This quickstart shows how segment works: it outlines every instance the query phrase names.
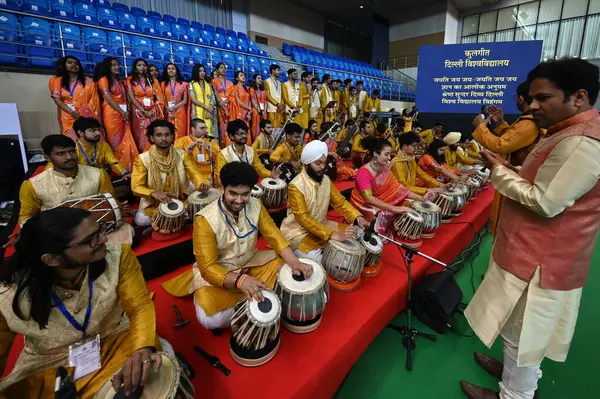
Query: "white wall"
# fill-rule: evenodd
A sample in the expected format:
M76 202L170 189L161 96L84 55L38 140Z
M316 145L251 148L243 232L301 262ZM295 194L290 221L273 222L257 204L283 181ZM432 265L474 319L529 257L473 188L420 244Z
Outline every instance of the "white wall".
M324 17L310 10L284 0L250 0L248 6L248 30L274 37L322 49L324 48Z
M455 5L453 4L452 0L447 0L447 7L445 23L445 31L444 44L454 44L459 43L459 28L460 22L459 11Z
M232 29L237 32L241 32L246 33L248 32L248 17L245 8L244 0L232 0L232 23L233 25Z
M395 12L390 15L390 33L389 38L390 42L401 40L442 32L446 29L446 9L447 7L445 2L439 2L411 8L401 12Z

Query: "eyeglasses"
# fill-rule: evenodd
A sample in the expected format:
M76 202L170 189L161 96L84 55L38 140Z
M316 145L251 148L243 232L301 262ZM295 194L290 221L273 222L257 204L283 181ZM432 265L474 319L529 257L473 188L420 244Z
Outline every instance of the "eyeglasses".
M99 223L99 229L80 242L66 247L66 249L71 248L80 247L78 246L88 245L92 249L96 248L100 242L100 235L105 236L107 229L107 225L103 223Z

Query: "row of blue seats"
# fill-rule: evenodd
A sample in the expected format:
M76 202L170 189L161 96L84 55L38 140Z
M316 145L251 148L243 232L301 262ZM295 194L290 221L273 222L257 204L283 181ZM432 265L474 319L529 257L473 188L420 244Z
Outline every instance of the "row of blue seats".
M111 8L110 1L104 0L55 0L0 0L0 8L37 14L46 16L65 17L77 17L86 16L95 17L99 20L107 18L126 24L139 24L142 28L164 26L163 22L167 25L174 25L212 32L225 36L239 37L243 39L247 39L246 33L237 32L208 24L202 24L196 21L190 21L184 18L177 18L167 14L163 15L153 11L146 11L137 7L130 7L121 3L113 3Z

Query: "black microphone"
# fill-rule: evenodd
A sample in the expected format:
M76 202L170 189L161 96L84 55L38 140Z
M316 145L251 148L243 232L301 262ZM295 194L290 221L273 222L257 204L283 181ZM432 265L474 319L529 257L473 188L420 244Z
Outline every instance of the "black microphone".
M377 219L379 212L377 212L371 221L369 226L365 231L363 238L364 241L370 241L373 234L374 234L375 228L375 223Z
M55 394L55 399L77 399L77 393L75 385L72 379L68 374L66 369L62 366L57 369L56 375Z

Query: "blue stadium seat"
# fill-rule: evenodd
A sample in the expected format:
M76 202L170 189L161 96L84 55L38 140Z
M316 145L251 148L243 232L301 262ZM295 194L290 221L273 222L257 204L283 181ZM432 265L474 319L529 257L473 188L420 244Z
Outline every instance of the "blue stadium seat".
M151 51L152 49L152 44L151 39L134 35L130 35L131 42L131 46L133 49Z
M52 43L51 37L48 35L25 34L21 40L25 45L25 53L33 59L28 60L30 66L45 67L51 67L54 65L55 57L54 49Z
M128 12L125 12L117 11L117 13L119 21L122 25L133 24L137 25L137 18L132 14Z
M49 11L50 10L48 2L47 2L44 0L22 0L21 3L22 6L33 5L35 5L41 8L45 9Z
M208 54L210 59L211 59L214 61L220 62L222 57L221 53L219 50L212 48L210 49Z
M268 57L268 54L263 50L259 50L259 55L264 57Z
M127 65L130 66L135 58L139 58L141 54L139 50L128 48L123 49L122 47L113 47L113 49L115 53L120 59L119 61L121 65L124 65L124 61L123 58L127 58L128 60Z
M67 20L71 21L75 21L74 13L63 10L53 10L51 13L53 18Z
M154 51L160 53L170 53L171 51L171 46L169 42L162 40L154 39L153 42Z
M143 9L138 7L131 7L130 13L139 18L140 17L146 17L146 10Z
M98 20L102 22L103 20L107 19L118 20L118 16L116 12L112 9L103 6L97 8L97 14Z
M153 11L147 11L147 14L148 18L162 20L162 15L160 13Z
M18 42L19 37L17 32L11 29L12 30L5 30L1 28L0 29L0 42Z
M147 35L156 36L160 37L161 35L155 28L151 27L147 27L144 29L144 33Z
M99 25L99 21L98 21L96 16L85 15L81 15L77 17L77 21L88 24Z
M208 40L207 40L201 36L196 39L196 43L200 44L201 45L208 46L210 45Z
M230 29L229 29L227 30L226 31L226 35L229 36L236 38L237 38L237 36L236 32Z
M235 61L234 55L228 52L224 51L221 54L221 60L224 62L228 62L229 64L233 64Z
M190 21L184 18L178 18L177 21L178 24L186 27L190 27L191 25Z
M128 35L123 34L119 32L108 32L107 41L108 39L108 44L113 47L123 47L123 43L126 47L130 47L131 45L130 39Z
M246 58L244 55L235 53L237 54L233 54L235 64L246 64Z
M162 69L162 57L160 53L154 52L144 51L141 56L147 60L149 64L153 64L160 63L161 66L158 68Z
M173 23L172 25L171 23L171 30L176 36L180 36L187 33L187 27L184 26L177 23Z
M60 10L66 11L72 13L74 12L73 4L71 0L52 0L49 2L50 4L51 11Z
M193 46L194 47L191 47L191 56L199 59L203 59L208 58L207 55L207 51L206 49L201 47L197 47Z
M260 67L260 64L258 60L253 56L250 56L246 57L246 60L249 65L254 65L252 66Z
M191 27L197 29L198 31L202 31L204 28L202 24L196 21L191 21Z
M91 3L96 7L102 6L105 7L110 8L111 3L110 2L109 0L92 0Z
M13 31L17 31L20 30L20 26L17 18L14 14L3 12L0 11L0 29L4 29Z
M145 16L139 16L137 19L137 24L140 29L144 31L145 31L146 28L150 28L154 29L155 25L154 21L149 18Z
M246 38L247 40L247 35L245 33L241 32L237 32L237 37L245 40Z
M77 58L84 64L86 59L85 46L83 42L75 40L65 40L64 43L64 54L72 56ZM62 56L62 52L59 51L60 56Z
M22 11L27 13L34 14L47 17L51 15L46 5L42 6L40 6L36 4L24 4L20 7Z
M167 22L171 24L173 24L177 22L177 20L174 16L166 14L164 14L162 18L165 22Z
M165 32L169 32L171 30L171 26L170 23L160 20L155 20L155 28L159 33L162 37Z
M259 55L259 51L256 48L249 46L247 52L247 53L257 55Z
M21 11L21 7L19 2L16 0L0 0L0 9L5 9L15 11Z
M202 36L207 42L213 40L214 38L214 32L206 30L202 30L201 33Z
M193 27L188 27L187 30L186 34L191 37L194 41L198 40L196 39L201 36L201 30L198 29Z
M165 31L167 32L163 32L162 37L165 38L172 40L176 40L178 39L176 35L173 32L169 31Z
M62 31L62 37L66 39L81 40L81 34L78 26L64 23L55 23L54 28L54 35L59 39Z
M107 57L114 55L114 52L111 47L101 44L94 43L87 46L87 50L90 57L90 61L94 64L97 64L103 61Z
M214 26L213 26L209 24L204 24L204 30L209 31L210 31L214 32L215 30Z
M107 44L107 38L105 32L102 30L94 28L83 28L83 39L86 43L90 44L95 43L103 44Z
M135 33L142 33L142 30L135 24L131 23L127 23L123 25L123 29L128 32Z
M226 36L227 35L227 31L224 28L220 27L216 27L215 32L223 36Z
M87 3L77 2L75 5L75 14L78 18L85 15L90 16L96 18L97 14L97 10L91 4Z
M246 67L246 71L248 75L248 79L252 79L252 77L256 74L260 74L260 68L255 65L249 65L247 66Z
M105 18L105 19L101 21L101 26L114 29L123 29L123 27L121 25L118 21L118 20L107 18Z
M18 54L18 46L2 39L3 40L0 44L0 64L15 65L19 64L19 59L16 55ZM1 34L0 32L0 36L5 37Z
M52 27L50 23L46 20L38 18L32 17L24 17L21 23L23 30L23 34L34 34L45 35L50 36Z
M262 68L266 68L268 70L270 66L270 64L269 60L262 58L257 58L258 62L261 67Z
M120 12L129 12L129 7L126 5L122 3L115 2L112 4L112 8L119 13Z
M182 44L177 43L173 43L173 54L176 55L180 56L185 58L186 57L190 56L190 51L189 46Z

